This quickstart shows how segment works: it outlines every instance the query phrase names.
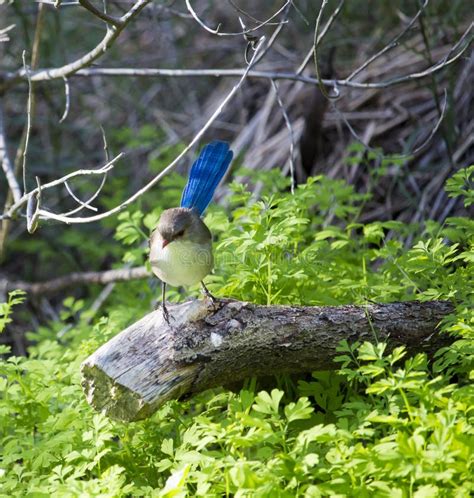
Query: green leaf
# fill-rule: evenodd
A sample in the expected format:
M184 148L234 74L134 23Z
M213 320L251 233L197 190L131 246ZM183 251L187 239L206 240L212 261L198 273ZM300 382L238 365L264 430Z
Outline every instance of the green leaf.
M290 403L286 405L284 410L286 418L287 418L289 423L296 420L308 419L314 411L314 408L310 406L310 403L307 397L303 397L298 399L297 403Z
M253 409L258 412L271 415L278 415L279 404L281 400L284 395L283 391L277 389L273 389L270 394L264 390L260 392L255 399L255 404L253 405Z

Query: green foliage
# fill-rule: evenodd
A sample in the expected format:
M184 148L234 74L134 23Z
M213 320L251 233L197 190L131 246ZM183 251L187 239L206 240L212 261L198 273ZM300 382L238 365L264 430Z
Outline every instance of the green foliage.
M474 165L460 170L449 179L446 184L446 190L450 197L455 197L464 196L464 205L466 208L474 204Z
M12 313L13 306L14 306L23 302L25 298L25 291L16 290L9 293L8 296L7 302L3 303L0 303L0 333L4 331L6 325L13 320L9 317Z
M187 401L166 403L150 420L131 424L115 423L92 411L81 393L79 363L101 344L149 310L155 294L148 282L118 283L101 316L94 317L89 301L66 298L61 319L28 334L33 343L27 358L13 356L0 362L0 497L101 496L311 497L332 496L385 497L469 497L474 493L473 467L474 459L474 313L472 303L474 229L468 218L450 218L443 226L429 221L423 230L394 222L360 223L356 220L365 198L343 182L316 177L297 188L294 195L286 192L279 173L260 174L262 200L254 201L244 185L233 184L228 213L214 205L205 218L216 237L217 268L210 285L215 294L263 303L321 304L362 303L373 301L451 299L457 310L440 324L443 332L457 335L457 341L430 360L422 353L409 359L404 348L387 351L385 343L340 344L336 372L317 372L299 380L279 379L274 389L262 390L255 379L249 380L237 394L223 389L205 392ZM169 178L164 198L154 210L131 209L120 215L115 237L125 245L125 260L144 263L147 250L142 241L152 230L164 206L176 204L182 178ZM14 293L0 309L3 326L9 322L12 309L22 298ZM472 196L465 186L466 171L449 182L451 192ZM408 234L414 239L408 248L402 243Z

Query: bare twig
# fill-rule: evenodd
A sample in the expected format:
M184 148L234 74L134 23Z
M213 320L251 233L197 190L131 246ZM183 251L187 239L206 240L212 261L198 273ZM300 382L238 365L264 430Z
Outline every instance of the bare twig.
M41 219L51 219L72 224L93 222L105 218L122 210L137 199L156 184L173 169L174 169L179 162L187 153L200 139L204 134L212 125L227 104L235 95L245 80L249 71L252 67L259 52L265 41L265 37L262 37L252 59L240 79L227 95L208 120L200 130L178 156L165 168L148 183L119 205L103 213L87 217L72 217L43 210L39 210ZM100 170L90 170L95 174L104 172L105 167ZM82 175L79 171L70 174L68 177ZM63 183L69 178L64 177L56 182ZM120 154L114 161L114 162L122 155ZM18 210L18 202L16 207Z
M326 90L325 85L322 80L319 64L318 49L319 44L318 42L318 38L319 27L323 12L328 0L323 0L317 17L315 26L313 47L314 59L315 70L319 88L322 94L325 98L329 100L333 100L339 98L339 92L337 89L336 85L334 85L334 95L330 95Z
M97 17L101 19L107 23L112 25L116 27L120 27L123 23L123 19L116 18L98 9L88 0L79 0L80 5L89 11Z
M110 31L98 45L86 55L75 61L60 68L49 68L30 72L31 81L43 81L70 76L93 76L97 75L118 76L142 76L154 77L158 76L175 77L200 77L205 76L228 77L240 77L245 73L243 69L179 70L147 68L142 69L120 68L116 69L108 68L85 68L102 55L112 44L125 26L121 26L114 31ZM406 75L393 77L382 81L366 82L353 81L348 78L342 79L319 79L301 75L297 73L289 72L251 71L246 75L250 78L277 79L287 79L312 84L323 84L330 87L347 87L359 89L381 89L424 78L440 71L457 61L464 53L470 45L471 39L467 40L474 26L472 22L446 56L423 71L410 73ZM4 74L4 82L0 84L0 91L25 79L26 75L22 69L16 72ZM150 0L140 0L129 12L122 17L128 23ZM451 55L458 50L457 54Z
M219 34L219 32L221 24L218 24L217 28L215 29L210 28L202 21L194 10L189 0L186 0L186 6L188 10L192 16L201 27L207 31L212 34Z
M426 139L418 146L416 148L405 154L391 155L391 159L406 159L416 155L424 149L430 142L440 127L444 118L447 106L447 91L445 88L444 93L444 100L440 115L437 121ZM363 145L366 149L376 153L382 156L385 154L369 146L364 139L359 136L342 112L337 107L334 102L332 107L335 112L345 124L354 138Z
M290 8L292 4L291 2L287 2L277 13L283 12L283 19L279 22L277 27L272 34L266 45L260 52L253 62L256 64L262 60L266 55L271 47L272 47L283 28L286 25L289 14Z
M56 8L62 7L75 6L79 5L79 1L77 0L72 0L65 2L62 0L35 0L35 3L54 6Z
M270 24L270 22L282 12L284 11L287 6L291 5L291 0L287 0L283 5L266 20L258 23L256 27L250 28L246 28L241 31L235 32L220 32L221 24L218 24L217 28L213 29L209 27L202 21L193 8L191 4L190 0L186 0L186 5L188 10L192 16L201 27L210 33L219 36L239 36L247 34L255 31L266 25ZM280 21L279 24L285 23L288 21Z
M62 116L59 121L59 123L63 123L67 117L69 112L70 106L70 88L68 79L65 77L63 77L65 89L65 108Z
M58 292L64 289L80 285L101 284L108 284L114 282L128 281L148 278L151 274L145 266L126 269L116 269L99 272L79 272L73 273L47 281L34 283L25 281L2 279L0 281L0 289L8 291L16 289L23 290L34 295L53 294Z
M234 2L232 0L228 0L228 3L238 12L254 22L258 24L262 24L265 22L256 18L240 7ZM275 25L280 23L271 23L267 22L266 25Z
M83 208L88 209L92 211L97 212L97 208L88 204L91 202L90 200L86 202L83 201L76 196L69 185L67 181L64 184L66 188L66 189L72 198L79 204L81 209ZM105 174L104 177L102 181L101 186L103 185L105 177ZM75 212L79 211L80 210L76 208Z
M8 33L8 31L12 30L15 26L13 23L12 25L10 25L5 28L0 29L0 43L3 42L8 42L10 39Z
M430 44L428 38L424 22L424 16L420 15L418 20L428 61L430 65L433 65L433 60L431 52ZM453 153L451 145L450 140L444 126L443 126L441 130L441 134L446 146L447 154L449 159L451 170L455 168L453 157ZM432 92L435 102L438 113L440 116L442 113L441 108L438 96L438 87L435 76L432 74L430 78L431 82Z
M37 228L39 220L39 210L41 203L41 193L42 195L40 179L36 176L37 188L38 192L36 194L29 197L27 205L27 212L26 216L27 220L27 229L30 234L35 232Z
M341 11L345 0L341 0L340 2L317 37L315 45L318 46L321 42L324 37ZM314 47L313 45L306 55L303 61L296 71L296 75L300 75L306 67L309 62L314 55Z
M291 186L291 193L294 194L295 184L295 178L294 155L294 150L295 144L294 135L292 125L283 103L281 99L278 91L278 87L275 81L271 80L272 85L275 95L277 102L281 110L287 128L289 132L290 138L290 151L289 162L290 166Z
M47 69L31 72L31 81L42 81L66 77L91 64L107 52L125 28L141 11L152 0L138 0L133 5L120 19L120 24L108 30L103 38L91 51L74 61L59 68ZM0 87L0 91L4 90L17 81L26 78L24 70L19 70L14 73L9 74L6 81Z
M171 69L149 68L101 68L96 67L77 70L72 76L77 77L108 76L155 77L204 77L208 76L221 77L240 77L247 71L243 69ZM456 55L447 58L445 57L433 65L422 71L411 73L407 75L388 79L377 82L361 82L344 79L320 79L323 84L330 87L347 87L364 90L373 89L381 89L425 78L442 70L458 60L464 53L470 45L470 40L459 51ZM290 72L252 70L247 73L247 78L278 80L283 79L297 81L310 84L318 84L319 79ZM472 30L474 24L471 24L449 53L452 53L459 48ZM32 80L44 80L49 78L45 77L50 70L42 70L38 73L32 72Z
M123 156L123 153L119 153L116 157L100 168L95 170L90 170L80 169L70 173L60 178L43 185L40 189L43 191L62 184L71 178L78 176L83 176L103 174L112 169L117 161ZM21 197L18 201L14 203L0 219L4 219L11 218L16 211L28 202L29 198L39 192L39 188L36 188ZM45 213L41 209L40 214Z
M24 50L22 54L23 65L28 81L28 90L27 113L27 119L25 139L23 150L22 159L22 166L23 188L23 192L27 192L26 175L26 160L28 151L29 139L31 131L32 120L33 92L31 80L30 75L30 70L26 63L26 53Z
M365 62L353 71L351 73L346 79L350 81L361 72L365 69L373 62L380 57L390 50L398 45L398 41L408 32L415 23L426 8L430 0L424 0L424 2L414 17L410 21L405 28L398 34L386 45L378 52L365 61Z
M108 172L106 171L99 186L92 196L84 202L74 196L68 187L68 183L65 181L65 185L69 192L72 196L80 205L76 208L64 214L70 216L79 212L84 208L87 208L94 211L98 209L90 205L90 204L100 193L105 184L107 177ZM106 140L105 131L101 125L101 130L104 144L105 160L109 163L109 156L108 145Z
M0 99L0 157L2 164L2 168L5 174L9 188L12 194L13 198L15 202L19 201L22 195L20 187L15 176L13 166L9 157L5 135L3 104L2 99Z
M14 163L14 173L15 177L19 175L21 167L24 161L24 156L31 127L32 120L35 113L35 101L30 78L31 71L37 68L39 60L41 35L43 31L45 11L45 6L40 3L36 18L36 23L33 42L31 52L31 67L29 72L25 76L28 82L27 123L24 125L19 144L17 148ZM0 225L0 259L3 255L10 227L10 221L7 216ZM5 202L3 212L6 212L11 205L15 200L9 189Z

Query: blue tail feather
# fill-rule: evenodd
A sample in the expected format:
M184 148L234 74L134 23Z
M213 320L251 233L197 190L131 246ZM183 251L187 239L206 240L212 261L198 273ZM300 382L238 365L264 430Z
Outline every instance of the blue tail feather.
M201 216L209 204L218 185L228 168L233 156L233 152L229 148L228 143L220 141L214 141L203 148L198 158L194 163L191 168L187 184L183 191L181 202L181 207L194 208L198 211Z

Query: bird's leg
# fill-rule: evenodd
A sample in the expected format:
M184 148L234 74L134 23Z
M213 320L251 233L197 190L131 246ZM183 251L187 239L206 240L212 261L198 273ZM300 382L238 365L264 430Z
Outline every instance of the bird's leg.
M170 316L168 310L166 306L165 296L166 292L166 284L163 280L162 283L162 302L161 306L164 320L165 320L168 325L170 325Z
M217 301L217 298L210 293L210 292L205 285L203 281L201 281L202 290L206 297L208 297L212 302L214 305Z

